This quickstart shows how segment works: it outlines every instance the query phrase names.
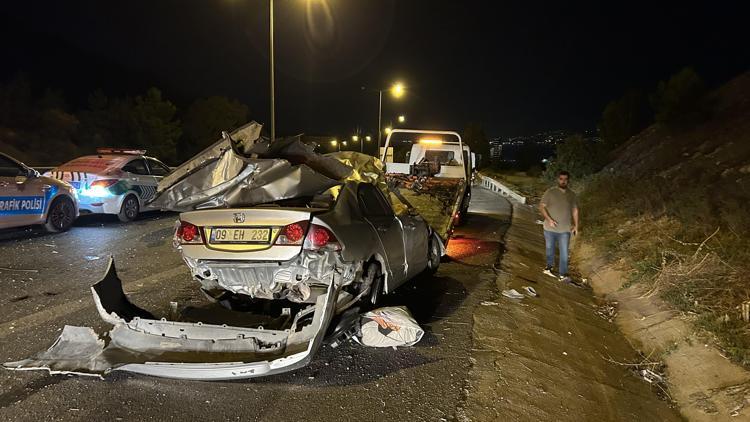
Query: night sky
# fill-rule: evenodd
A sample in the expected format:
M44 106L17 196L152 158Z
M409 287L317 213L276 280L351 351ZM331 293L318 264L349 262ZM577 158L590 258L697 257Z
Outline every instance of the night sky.
M297 133L346 135L357 128L374 133L377 123L377 93L363 92L360 86L385 87L397 79L408 86L407 97L398 101L387 98L384 104L384 123L404 113L410 127L462 130L470 120L481 124L489 136L523 135L550 129L593 130L605 104L631 87L652 91L657 82L689 64L713 87L748 69L750 62L746 14L735 2L676 3L672 5L629 2L569 5L565 2L497 2L389 0L276 0L277 134ZM88 94L99 87L109 95L137 94L154 85L183 109L196 97L222 94L249 104L252 118L262 123L268 122L268 5L264 0L179 1L129 1L125 2L31 1L3 4L0 78L4 81L23 70L37 89L60 88L73 107L83 107Z

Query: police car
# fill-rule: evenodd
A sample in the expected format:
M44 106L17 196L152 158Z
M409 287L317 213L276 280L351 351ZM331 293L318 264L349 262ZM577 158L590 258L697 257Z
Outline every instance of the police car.
M115 214L123 222L133 221L142 211L152 209L145 204L155 195L157 185L161 178L170 172L170 168L155 158L145 156L146 150L108 148L97 148L97 154L77 158L51 170L45 174L70 183L77 191L81 213Z
M35 170L5 154L0 153L0 228L6 228L37 224L43 224L46 229L51 232L59 232L68 230L78 215L78 204L75 190L71 185L53 178L42 176Z

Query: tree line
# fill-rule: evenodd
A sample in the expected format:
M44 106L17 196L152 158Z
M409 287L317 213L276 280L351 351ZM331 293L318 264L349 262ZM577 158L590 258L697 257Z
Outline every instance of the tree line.
M148 153L170 164L177 164L216 140L222 131L234 128L249 121L249 108L239 101L220 96L197 99L183 109L179 108L158 89L153 87L136 96L109 97L101 91L91 93L84 108L73 110L66 101L62 91L50 89L38 93L25 75L19 74L6 83L0 84L0 150L31 165L56 165L80 155L93 153L96 147L107 146L147 149Z
M692 67L685 67L666 80L660 81L653 92L648 94L641 90L629 90L619 98L608 103L604 109L598 127L601 142L591 142L579 134L572 135L556 146L555 158L547 167L544 175L553 179L558 170L564 169L570 172L574 177L581 178L599 171L610 161L617 149L631 138L654 123L671 132L687 130L705 121L710 117L711 107L707 89L702 79Z

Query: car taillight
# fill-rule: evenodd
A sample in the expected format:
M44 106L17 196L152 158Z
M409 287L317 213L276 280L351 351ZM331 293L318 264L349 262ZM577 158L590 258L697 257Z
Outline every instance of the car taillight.
M300 221L286 226L282 228L275 242L276 245L302 245L308 226L308 221Z
M309 230L304 242L304 248L310 250L328 249L331 250L341 250L341 245L333 234L325 227L316 224L312 224L310 230Z
M202 239L201 234L199 227L188 222L180 221L175 233L175 244L191 244L202 243Z
M81 186L80 190L81 190L82 195L92 197L106 197L112 195L111 187L118 183L118 179L101 179L93 181L88 187Z
M107 188L117 183L119 181L116 179L98 179L100 180L96 180L90 184L90 188L99 187L103 188Z

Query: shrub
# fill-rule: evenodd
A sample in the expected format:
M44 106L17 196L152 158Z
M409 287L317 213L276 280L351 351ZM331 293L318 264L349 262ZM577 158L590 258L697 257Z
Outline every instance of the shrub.
M706 101L706 88L702 80L694 70L688 67L671 76L668 81L660 81L655 92L651 97L651 102L655 112L655 121L669 128L685 128L690 125L704 121L708 115Z

